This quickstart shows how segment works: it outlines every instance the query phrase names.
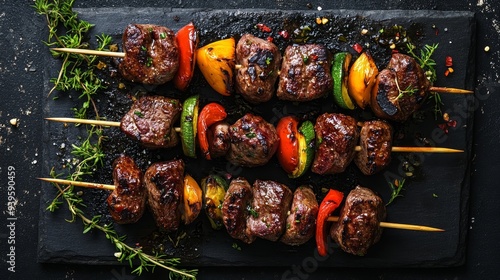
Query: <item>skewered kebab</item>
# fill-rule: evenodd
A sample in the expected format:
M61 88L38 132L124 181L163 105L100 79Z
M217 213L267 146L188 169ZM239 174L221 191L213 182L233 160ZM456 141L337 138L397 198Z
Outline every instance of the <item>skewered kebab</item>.
M112 192L106 200L110 214L114 221L119 224L136 223L143 215L146 203L151 211L158 227L162 231L169 232L177 230L181 222L188 224L194 221L201 211L202 197L200 188L194 179L189 175L184 173L184 162L180 159L154 163L143 173L130 157L122 155L113 162L113 177L114 185L88 183L49 178L40 178L45 181L99 189L111 190Z
M339 243L344 251L359 255L364 255L367 249L380 239L381 227L426 231L444 231L440 229L423 226L389 223L381 221L385 218L385 208L380 198L370 190L359 186L350 192L339 217L330 216L335 209L340 205L343 195L337 191L331 189L319 207L315 196L310 187L304 186L298 187L293 194L287 186L273 181L266 181L256 180L252 187L243 177L232 179L229 189L225 193L225 187L216 176L209 176L202 181L204 196L205 209L214 229L219 229L223 223L230 236L246 243L251 243L258 237L273 241L279 240L285 244L297 246L306 243L315 233L320 254L324 254L324 234L317 234L325 231L325 222L339 222L333 224L330 232L334 240ZM158 209L164 212L166 208L173 211L166 213L167 217L155 215L155 220L160 229L169 231L174 230L179 226L178 190L174 190L179 184L180 160L166 162L152 165L148 170L153 170L155 176L151 177L145 176L145 182L150 179L153 184L163 181L159 184L168 188L161 192L158 199L158 184L151 190L155 197L155 202L162 203L164 208ZM39 178L45 181L54 183L103 189L115 189L115 186L91 183L79 182L48 178ZM331 198L331 194L340 194L333 208L324 206ZM172 167L172 177L164 171L156 172L158 168ZM198 212L190 221L196 218Z
M107 199L108 209L113 220L119 224L135 223L141 218L144 212L147 194L147 192L143 185L143 174L139 167L135 163L132 158L123 155L113 161L113 179L115 187Z
M297 120L292 117L284 117L278 124L279 136L273 125L258 116L248 113L231 125L221 122L227 116L221 104L211 103L205 106L198 116L198 96L187 98L182 109L179 100L158 96L145 96L136 100L121 122L95 121L61 118L48 118L49 120L117 126L132 139L141 141L148 148L165 148L177 145L179 137L176 132L180 132L184 154L191 157L196 157L195 147L197 138L203 154L207 159L225 155L227 160L236 165L252 167L266 164L278 149L278 158L285 171L293 177L299 177L308 169L312 161L314 152L314 139L316 135L318 145L312 171L319 174L341 173L351 161L356 151L362 151L355 161L366 175L373 174L387 165L391 157L374 159L374 153L382 153L384 147L387 154L391 150L395 151L426 152L461 152L453 149L420 147L389 147L385 146L371 147L368 141L375 143L380 140L371 139L382 132L372 133L370 137L362 138L362 147L356 147L358 135L356 122L353 118L339 114L325 114L319 117L314 128L311 123L308 127L301 127L300 132L297 128ZM174 123L178 118L181 110L181 129L173 128ZM352 135L347 135L346 129L350 130ZM369 166L370 172L365 168L360 165ZM381 131L388 128L387 124ZM344 119L350 123L343 123ZM285 152L289 148L289 154ZM294 145L291 149L289 144ZM287 125L286 129L281 127Z
M342 209L339 216L339 222L332 224L330 231L330 236L340 247L344 251L351 254L362 256L366 255L369 248L380 240L382 233L382 229L379 224L386 219L386 208L381 198L374 193L371 189L358 186L350 191L346 198Z
M353 160L360 170L366 175L373 175L387 166L391 160L391 153L404 151L411 152L449 152L453 150L431 147L392 147L392 127L386 122L382 120L365 121L362 125L361 132L358 131L358 124L354 118L338 113L324 113L317 118L315 126L309 121L304 121L299 127L299 121L296 117L290 116L283 117L278 123L277 130L280 137L280 143L277 153L278 160L286 173L292 178L300 177L311 167L312 172L323 175L343 172Z
M211 43L193 52L198 40L187 41L185 36L181 45L187 45L186 59L182 62L191 78L194 62L196 58L203 75L213 89L223 95L230 95L234 88L233 82L234 70L236 65L236 89L247 100L252 103L266 102L272 94L278 73L281 72L277 95L280 99L296 101L308 101L324 96L333 89L334 99L340 107L354 109L353 99L361 109L370 105L379 117L403 121L422 105L421 101L430 91L468 94L472 91L449 88L432 87L427 79L419 79L425 76L422 70L411 57L401 54L394 54L391 60L409 61L407 69L392 66L398 64L390 63L388 68L399 73L397 79L406 80L411 91L418 91L418 98L405 98L400 102L394 98L393 93L402 98L399 94L408 89L399 87L394 78L387 81L381 78L387 77L386 71L381 71L382 77L378 78L378 70L369 53L364 51L350 68L351 54L338 52L335 56L330 74L331 59L328 50L322 45L310 44L289 46L285 51L280 71L278 69L281 57L274 44L246 33L239 41L236 47L234 38L225 39ZM55 51L109 55L109 52L102 52L59 48ZM134 46L139 50L150 51L134 41L128 43L124 41L124 45ZM381 81L386 81L383 87L374 86ZM396 111L401 111L397 116L393 116ZM165 60L173 59L166 56Z

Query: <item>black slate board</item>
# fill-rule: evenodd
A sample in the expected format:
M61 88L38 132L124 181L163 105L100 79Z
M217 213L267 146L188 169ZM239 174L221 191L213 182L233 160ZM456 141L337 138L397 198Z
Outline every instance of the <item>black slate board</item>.
M429 225L447 229L442 233L427 233L386 229L380 242L364 257L349 256L338 249L327 259L318 259L313 240L299 248L261 240L247 246L233 240L223 231L216 232L211 230L203 214L194 225L184 229L191 236L181 242L182 247L173 254L182 258L184 264L199 266L287 266L308 263L321 266L360 267L426 267L454 266L463 264L465 257L468 209L470 148L472 143L472 117L474 97L443 95L444 108L457 123L447 136L439 138L433 137L441 120L434 121L432 114L425 114L425 122L411 122L401 129L409 133L399 144L416 145L415 135L419 134L434 141L437 146L465 149L465 153L445 155L416 155L421 164L417 178L409 180L404 196L388 207L388 221ZM408 28L415 25L424 33L419 43L440 43L434 58L437 62L438 86L472 88L473 65L474 14L467 12L408 11L277 11L237 10L219 11L211 10L141 9L122 8L118 9L84 9L79 11L82 18L96 24L93 34L111 34L117 44L125 25L132 22L161 24L176 30L192 19L200 30L203 44L213 36L238 36L245 32L257 32L252 26L261 22L277 28L289 19L304 19L313 24L317 16L327 17L339 22L350 22L352 31L348 36L356 36L363 24L378 26L402 25ZM94 264L116 264L113 246L98 232L82 235L81 223L69 224L64 219L70 218L67 210L50 213L43 209L54 196L54 190L45 184L42 189L39 231L39 261ZM304 182L311 183L317 190L332 186L347 191L357 183L372 187L387 201L390 195L386 180L400 173L401 155L395 155L392 163L385 173L370 177L354 176L358 173L354 166L345 174L335 177L319 178L309 174L303 179L295 181L286 178L274 159L267 167L240 170L225 163L187 160L188 170L197 180L215 169L244 176L252 181L256 178L276 180L288 184L292 189ZM70 156L67 148L61 149L62 142L67 147L78 140L78 128L46 122L44 132L44 177L53 166L60 167ZM274 123L281 114L304 110L337 111L330 98L328 102L313 102L302 107L276 102L248 109L261 113L265 118ZM126 144L109 147L111 153L123 152L130 153L139 151L148 155L138 163L144 168L153 160L165 160L179 155L179 151L164 151L154 154L136 147L129 147L126 139L111 130L110 135ZM58 93L59 101L44 97L44 116L71 116L70 108L78 104L76 92L69 95ZM118 226L116 230L127 235L130 243L142 242L155 231L152 218L148 214L136 225ZM126 96L108 92L96 99L98 103L107 104L106 111L108 119L117 121L128 105ZM89 214L107 214L103 203L107 195L104 191L85 190L84 198L89 202ZM214 94L201 79L195 79L192 91L201 94L205 99L226 102L222 97ZM324 37L318 40L333 50L349 50L349 46L333 38ZM453 57L456 72L444 78L444 58L447 54ZM156 91L166 95L178 95L167 88L148 88L129 85L129 91L140 90ZM57 72L58 61L48 58L45 82ZM111 183L109 172L97 171L100 182ZM360 119L371 117L369 112L355 112ZM232 248L235 242L241 247L241 251ZM115 155L109 155L108 164ZM47 92L52 86L46 83Z

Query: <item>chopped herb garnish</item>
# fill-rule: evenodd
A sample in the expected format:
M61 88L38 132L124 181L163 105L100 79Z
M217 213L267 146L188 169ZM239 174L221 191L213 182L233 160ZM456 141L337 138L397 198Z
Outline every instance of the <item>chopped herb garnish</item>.
M255 132L249 132L245 134L247 138L252 138L256 137L256 136Z
M141 46L141 50L143 51L147 51L147 50L146 46L142 45L144 46Z
M405 181L405 179L404 179L400 181L397 178L394 182L394 184L389 182L389 185L392 191L391 196L391 197L387 203L386 206L387 206L393 202L397 197L402 197L404 196L399 193L405 188L403 188Z
M237 250L240 251L241 251L241 247L236 243L233 243L232 246L232 248Z
M152 65L152 58L150 57L148 57L146 62L146 66L149 67L153 66Z
M140 111L134 111L134 114L141 118L145 117L144 116L142 112Z
M274 58L268 57L267 57L265 61L266 64L269 65L270 65L273 59Z
M249 212L252 217L257 218L259 217L259 213L249 205L247 207L247 211Z
M163 32L159 34L161 39L165 39L166 38L166 34Z

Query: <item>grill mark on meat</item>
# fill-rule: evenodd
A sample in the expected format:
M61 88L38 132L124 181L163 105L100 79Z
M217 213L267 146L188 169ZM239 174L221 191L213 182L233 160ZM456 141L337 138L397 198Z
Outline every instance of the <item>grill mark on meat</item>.
M130 157L122 155L113 162L113 179L115 188L111 194L107 198L108 209L113 220L119 224L135 223L141 218L144 212L146 200L146 191L143 185L142 180L143 173L140 169Z
M372 92L372 99L371 104L373 112L380 118L388 119L403 122L422 106L428 95L428 90L430 86L430 82L426 77L424 72L415 60L411 57L400 53L392 54L391 59L386 69L382 70L377 77L377 81ZM404 91L408 89L413 89L414 93L405 93L400 96L400 90Z
M292 203L289 214L286 221L286 229L284 234L279 241L289 245L300 245L305 243L314 235L315 231L316 219L319 207L316 197L313 191L310 187L302 186L295 190Z
M148 191L148 204L155 219L157 226L163 231L170 232L178 229L181 215L180 208L182 202L184 178L184 162L181 160L173 160L171 161L155 163L149 167L145 173L144 178L145 185Z
M255 238L247 228L247 220L249 213L247 209L251 202L253 196L250 184L243 178L237 178L232 180L226 193L222 207L223 223L229 235L234 238L249 244L253 242Z
M325 113L316 119L315 129L319 143L312 166L312 172L323 175L328 174L340 173L344 172L347 167L354 157L355 153L355 148L359 135L356 120L349 116L341 114Z
M310 101L327 95L331 90L333 86L333 82L330 71L331 63L330 54L324 45L310 44L305 45L293 45L286 48L283 59L277 93L278 98L283 100L298 101Z
M179 52L174 32L168 28L160 26L147 24L130 24L125 29L122 39L125 53L125 57L119 65L119 71L124 78L133 82L137 82L145 84L156 85L164 84L173 78L178 69Z
M236 90L247 101L253 103L258 103L265 102L271 99L272 95L274 94L276 81L278 77L278 72L281 62L281 55L277 46L270 42L254 36L250 34L246 34L241 37L236 46L236 63L241 66L236 73Z
M340 213L339 222L332 225L330 232L332 239L340 245L345 252L361 256L365 255L370 247L374 244L379 241L383 230L380 226L380 222L384 220L386 216L386 211L385 206L381 198L375 194L372 190L359 186L353 189L346 198L345 203Z
M253 198L251 207L256 214L248 216L247 221L247 226L252 235L265 239L273 241L277 241L284 231L288 211L292 202L292 192L286 185L272 181L268 181L256 180L253 185Z
M173 124L179 119L182 108L179 100L168 98L161 96L144 96L135 101L131 108L124 116L121 121L120 128L129 138L139 141L146 147L151 148L168 148L177 145L179 137L173 128Z
M368 121L363 124L360 135L360 141L361 151L357 152L354 161L363 174L368 175L373 175L386 167L391 162L392 136L392 127L387 122L380 120L374 120L372 121Z
M279 142L279 138L273 125L267 122L261 117L248 113L238 120L233 125L229 126L230 147L226 157L228 161L236 165L246 166L250 167L263 165L267 163L276 151Z

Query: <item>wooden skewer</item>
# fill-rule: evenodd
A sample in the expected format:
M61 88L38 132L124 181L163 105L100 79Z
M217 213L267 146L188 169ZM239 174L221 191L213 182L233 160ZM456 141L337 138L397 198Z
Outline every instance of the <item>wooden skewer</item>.
M429 91L434 92L444 93L463 94L473 94L474 92L470 90L460 89L456 88L440 87L435 87L433 86L429 88Z
M395 146L397 147L392 147L392 152L407 152L438 153L458 153L465 152L462 150L448 148L436 147L399 147ZM116 127L120 127L120 122L108 121L94 120L82 119L58 117L50 117L45 120L68 123L75 123L96 125ZM361 146L356 146L354 151L361 151ZM175 129L176 133L181 131L179 127L176 127Z
M103 126L116 127L120 127L121 123L120 122L112 121L95 120L83 119L72 118L58 117L50 117L44 119L57 122L70 123L86 124ZM181 132L181 131L180 127L176 127L173 129L177 132Z
M102 56L111 57L117 57L124 58L126 54L122 52L101 51L87 49L69 48L51 48L51 50L61 52L90 55Z
M115 185L93 183L87 182L73 181L61 179L51 178L37 178L40 180L47 182L66 185L71 185L80 187L100 189L113 190L115 189ZM406 230L423 231L440 232L445 231L442 229L425 226L408 224L393 223L387 222L381 222L379 226L386 228L401 229ZM335 222L339 221L339 217L328 217L328 221Z
M419 231L441 232L446 231L443 229L426 226L408 224L404 224L387 222L380 222L380 227L398 229L410 230ZM330 217L329 216L328 221L333 222L338 222L339 218L340 217Z
M86 49L68 48L51 48L51 50L61 52L81 54L90 55L124 58L126 54L122 52L99 51L95 50ZM429 91L434 92L444 93L461 94L473 94L474 92L470 90L460 89L456 88L440 87L435 87L433 86L429 88ZM236 70L242 67L240 65L236 65L235 68Z
M104 184L92 183L88 182L72 181L63 179L49 178L37 178L40 180L47 182L66 185L71 185L81 187L99 189L111 190L111 191L115 189L115 185Z

